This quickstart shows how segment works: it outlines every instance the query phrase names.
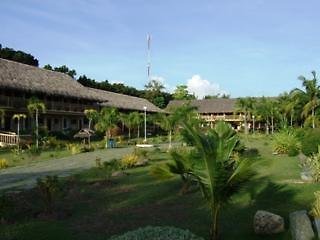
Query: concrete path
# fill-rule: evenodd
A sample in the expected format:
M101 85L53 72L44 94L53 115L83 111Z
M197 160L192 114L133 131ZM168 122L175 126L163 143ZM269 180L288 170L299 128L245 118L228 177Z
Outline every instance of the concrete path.
M77 154L72 156L56 159L50 159L28 165L14 167L2 170L0 170L0 190L11 189L9 188L20 189L26 189L32 187L36 183L36 179L48 175L68 176L81 171L95 166L95 160L98 156L103 161L107 161L116 158L120 158L124 155L133 152L133 146L128 148L121 148L98 150L92 152Z

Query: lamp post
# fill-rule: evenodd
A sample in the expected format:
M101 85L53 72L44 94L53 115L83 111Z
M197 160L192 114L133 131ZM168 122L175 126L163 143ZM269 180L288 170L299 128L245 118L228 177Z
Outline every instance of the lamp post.
M147 107L145 106L143 107L144 111L144 143L148 142L147 141L147 134L146 131L147 133L146 124L146 113Z
M252 116L253 120L253 134L255 131L255 116L254 115Z

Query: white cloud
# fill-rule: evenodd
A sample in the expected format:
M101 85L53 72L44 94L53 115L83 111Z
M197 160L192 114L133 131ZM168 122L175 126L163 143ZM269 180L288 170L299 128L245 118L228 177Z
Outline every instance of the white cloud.
M190 93L194 93L197 98L202 99L204 96L209 95L223 94L227 94L226 91L222 90L219 85L220 84L215 83L211 83L211 82L205 79L202 79L200 75L193 75L191 79L188 79L187 84L188 90Z
M165 88L165 90L171 93L174 91L174 87L167 83L165 78L161 76L151 76L151 80L155 80L161 83Z

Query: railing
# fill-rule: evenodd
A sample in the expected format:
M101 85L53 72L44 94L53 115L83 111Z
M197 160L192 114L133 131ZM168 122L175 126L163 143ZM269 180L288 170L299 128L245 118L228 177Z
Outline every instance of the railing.
M241 116L237 115L214 115L210 116L202 115L201 118L208 122L221 121L221 120L224 121L241 121L244 119Z
M8 134L0 133L0 143L3 143L7 145L17 145L19 141L18 135L14 134Z

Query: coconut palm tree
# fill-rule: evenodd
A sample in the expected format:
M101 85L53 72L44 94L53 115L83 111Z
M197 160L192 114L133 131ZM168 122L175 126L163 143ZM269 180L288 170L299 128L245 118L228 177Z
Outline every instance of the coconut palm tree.
M98 116L98 112L94 109L87 109L83 111L85 112L84 113L87 118L88 118L89 122L88 126L89 130L88 137L88 144L90 148L91 146L91 135L90 133L92 121L97 120Z
M143 121L143 115L141 113L137 112L132 112L131 115L132 120L134 128L135 127L137 127L137 137L139 140L140 136L140 126Z
M320 93L320 89L318 85L317 80L316 72L312 71L311 73L313 77L311 80L307 79L303 76L300 76L298 79L302 81L302 84L305 89L306 90L296 89L293 92L294 95L297 95L300 100L300 101L304 102L304 104L301 115L305 118L305 122L309 120L313 121L312 122L312 128L315 128L315 122L316 118L315 113L316 109L320 106L320 101L319 97Z
M20 120L21 118L25 119L26 117L26 115L24 114L14 114L12 118L13 119L17 119L17 128L18 144L18 148L19 150L20 142Z
M273 99L262 97L258 102L256 105L256 111L259 116L263 119L265 120L266 132L266 134L269 134L269 129L271 124L271 129L272 135L274 132L275 120L278 115L277 101Z
M111 136L111 129L117 126L118 120L119 120L118 115L119 117L118 112L116 108L110 108L106 107L102 109L101 110L98 116L98 121L96 125L95 124L95 128L99 131L105 132L107 142L108 144L108 141Z
M36 148L40 147L39 146L39 125L38 121L39 113L44 113L46 109L46 108L45 104L35 97L31 97L33 98L29 99L27 107L28 110L31 115L35 114L35 126L36 144Z
M236 103L236 111L242 113L244 122L245 134L248 134L249 132L248 125L248 121L250 118L253 111L254 111L255 99L251 97L247 97L243 98L239 98Z
M128 131L128 138L130 141L131 137L131 131L134 125L134 117L133 112L130 113L125 115L124 121L124 125L127 127Z
M252 169L252 161L248 160L238 160L232 159L232 154L239 140L235 132L229 124L224 122L218 122L213 129L211 129L206 133L201 132L198 128L185 124L182 133L183 137L192 143L199 156L198 162L200 166L193 169L192 173L196 178L201 188L203 195L209 206L211 211L212 226L211 229L211 239L214 240L218 239L218 221L220 212L224 205L226 203L254 176L254 172Z

